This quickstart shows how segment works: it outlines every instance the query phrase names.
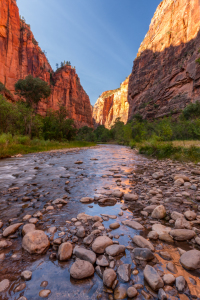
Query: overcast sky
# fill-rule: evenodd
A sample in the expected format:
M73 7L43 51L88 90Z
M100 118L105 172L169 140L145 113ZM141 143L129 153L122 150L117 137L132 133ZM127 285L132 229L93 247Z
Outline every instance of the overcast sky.
M83 87L89 96L92 105L94 105L97 99L102 92L113 89L118 88L120 85L131 72L133 64L135 58L139 47L148 30L151 19L158 5L162 1L158 0L53 0L17 0L20 13L31 26L33 33L41 48L47 52L47 56L53 69L56 69L56 63L63 61L70 61L73 67L75 66Z

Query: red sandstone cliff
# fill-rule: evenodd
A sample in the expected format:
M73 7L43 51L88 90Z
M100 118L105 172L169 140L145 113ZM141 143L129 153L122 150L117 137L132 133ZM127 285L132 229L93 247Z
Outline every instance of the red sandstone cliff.
M32 74L35 77L39 77L47 82L51 85L52 92L47 106L44 102L40 108L40 113L45 113L47 108L57 109L59 102L64 103L69 113L69 117L73 118L78 127L86 125L89 126L93 126L92 115L89 98L82 87L79 79L74 69L69 66L65 66L54 73L45 55L41 50L31 31L29 26L24 21L20 20L18 8L15 0L4 0L0 2L0 81L5 85L7 89L14 93L14 84L21 78L25 78L28 74Z
M128 88L129 78L127 78L121 85L119 89L104 92L98 99L94 106L93 111L94 126L103 125L107 128L111 128L111 127L116 119L116 118L120 118L126 125L128 118L129 105L128 100Z
M155 118L165 116L179 111L185 107L190 101L200 100L200 64L196 62L200 55L199 51L200 49L200 0L163 0L158 7L151 22L149 30L144 40L141 45L136 59L134 62L132 73L130 77L128 96L130 106L129 115L130 119L134 113L140 113L145 118Z

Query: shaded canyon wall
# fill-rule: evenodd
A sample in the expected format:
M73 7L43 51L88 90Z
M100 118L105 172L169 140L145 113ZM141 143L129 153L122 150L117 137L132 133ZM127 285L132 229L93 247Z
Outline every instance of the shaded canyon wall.
M92 112L89 98L80 83L80 80L75 70L69 66L65 66L55 72L52 69L44 53L39 46L32 33L29 26L22 20L20 20L18 7L15 0L4 0L0 2L0 80L5 86L9 90L14 94L14 86L18 79L25 78L28 74L32 74L35 77L39 77L47 82L51 86L52 94L49 98L47 103L42 103L39 108L40 114L44 114L48 108L57 109L59 102L65 105L69 113L69 117L73 118L78 127L86 125L92 127L93 125ZM15 95L13 100L17 100Z
M139 49L137 57L134 62L132 73L130 77L128 96L130 106L129 119L136 113L140 113L145 118L157 118L180 112L188 103L200 100L200 65L196 61L200 56L200 36L199 32L200 28L200 0L163 0L157 9L152 20L147 34Z

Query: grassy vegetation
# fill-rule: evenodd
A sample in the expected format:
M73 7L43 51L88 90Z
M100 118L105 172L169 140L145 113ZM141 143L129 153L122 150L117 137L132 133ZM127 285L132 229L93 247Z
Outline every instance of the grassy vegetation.
M136 148L138 149L140 154L142 154L153 157L154 158L162 159L169 158L173 160L176 160L184 162L191 162L189 161L196 163L200 162L200 143L196 141L180 141L166 142L146 141L148 142L138 143L132 144L132 148Z
M13 138L11 134L1 134L0 137L0 158L5 158L10 157L17 154L25 154L37 152L41 152L45 151L62 149L71 148L84 147L93 146L96 144L91 142L77 141L64 142L45 140L35 138L31 140L28 136L14 136Z

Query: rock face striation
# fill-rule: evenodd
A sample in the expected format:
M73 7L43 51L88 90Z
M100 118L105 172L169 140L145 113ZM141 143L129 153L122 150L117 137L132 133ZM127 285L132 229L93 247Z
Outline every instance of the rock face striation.
M103 125L107 128L111 128L111 127L116 119L119 118L126 124L126 123L128 119L129 105L128 100L128 90L129 78L127 78L121 85L119 89L107 91L103 93L102 94L98 99L94 106L93 110L93 114L94 126Z
M200 4L199 0L194 0L190 1L186 0L163 0L158 7L151 22L149 30L144 39L139 49L137 57L135 60L129 82L128 99L130 105L129 114L130 119L135 113L139 113L145 118L157 118L169 115L171 113L177 113L189 103L200 99L200 64L196 61L200 56L199 50L200 48Z
M35 77L39 77L47 82L51 86L52 94L49 98L47 103L42 103L38 110L43 115L49 107L54 110L58 108L58 104L61 103L65 105L69 113L69 117L74 119L76 124L78 127L86 125L92 127L93 125L92 116L92 112L89 98L80 83L80 80L74 68L66 65L54 72L47 59L44 52L40 48L31 31L30 26L20 19L18 8L15 0L5 0L0 2L0 80L5 86L9 90L14 94L14 86L18 79L25 78L28 74L32 74ZM13 100L18 100L14 95Z

